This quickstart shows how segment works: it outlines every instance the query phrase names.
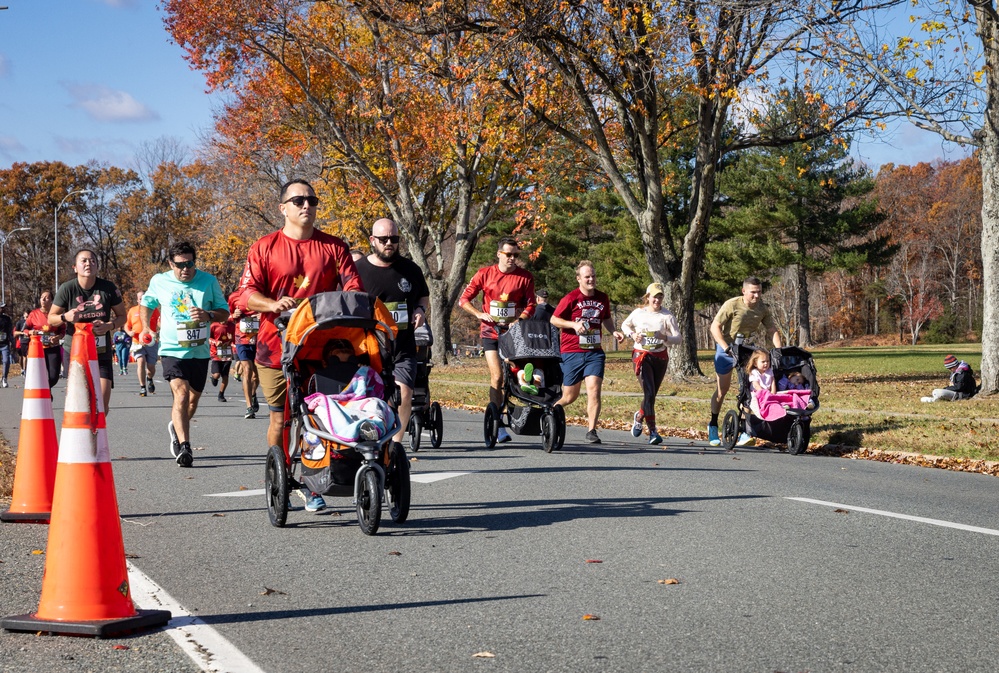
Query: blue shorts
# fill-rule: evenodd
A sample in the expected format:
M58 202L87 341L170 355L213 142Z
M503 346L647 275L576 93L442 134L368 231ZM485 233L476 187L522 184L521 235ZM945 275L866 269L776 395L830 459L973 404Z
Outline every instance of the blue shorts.
M583 381L586 377L593 376L603 378L605 367L605 354L603 350L594 350L586 352L567 352L561 354L562 360L561 366L563 374L563 385L571 386Z
M256 352L256 344L236 344L236 359L239 361L247 361L252 362L255 360Z
M714 367L717 374L722 375L730 373L736 365L736 361L734 357L726 353L720 346L716 344L716 350L714 358Z

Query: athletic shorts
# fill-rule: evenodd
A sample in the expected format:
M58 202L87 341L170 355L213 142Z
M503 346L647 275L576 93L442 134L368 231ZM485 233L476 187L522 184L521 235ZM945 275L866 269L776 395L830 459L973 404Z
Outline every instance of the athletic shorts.
M563 374L563 385L568 386L575 385L588 377L593 376L603 378L605 369L605 354L603 350L593 350L586 352L569 352L561 354L562 360L561 366Z
M236 357L238 361L248 361L252 362L255 360L256 352L256 344L236 344Z
M187 381L191 389L199 393L204 391L210 359L204 358L193 358L185 359L163 356L162 361L163 378L169 382L173 379L181 379Z
M268 403L269 411L284 412L285 405L287 394L287 383L282 371L280 368L273 368L264 366L258 363L257 367L259 387Z
M99 358L98 361L99 377L110 381L112 390L114 387L114 373L115 365L113 359L103 359Z
M722 349L720 345L716 344L716 349L714 359L714 367L717 374L722 375L729 374L736 365L736 361L734 357L728 354Z
M232 362L228 361L212 360L210 366L210 374L219 374L224 377L228 377L229 375Z
M481 340L484 351L498 351L498 339L482 338Z
M159 342L154 342L150 344L145 344L135 341L131 347L131 356L137 360L140 358L146 358L147 365L151 363L156 364L158 357Z
M415 387L415 382L417 366L417 361L415 355L405 353L401 354L397 354L393 366L393 375L397 383L407 386L411 389Z

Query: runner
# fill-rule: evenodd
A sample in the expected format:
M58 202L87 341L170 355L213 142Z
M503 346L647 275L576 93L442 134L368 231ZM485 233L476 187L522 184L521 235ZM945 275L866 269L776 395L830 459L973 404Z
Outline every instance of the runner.
M478 269L459 299L459 307L480 320L480 337L490 375L490 401L499 407L503 400L502 386L503 376L498 350L498 330L503 329L521 319L527 319L533 314L535 303L534 277L527 271L516 266L520 255L519 244L513 238L505 237L499 240L497 254L498 264ZM497 442L510 442L510 437L505 427L500 427L497 436ZM482 311L477 310L471 302L481 292L483 296Z
M110 281L98 277L99 264L96 252L83 247L74 257L75 278L62 284L57 290L48 315L49 326L56 327L68 322L67 334L71 336L75 332L74 323L91 323L96 344L102 394L106 416L110 411L109 406L111 391L114 387L113 368L113 349L111 345L111 333L125 322L127 312L118 288Z
M584 439L589 443L598 444L602 443L596 431L601 405L601 396L605 365L605 355L601 343L601 328L611 332L618 343L624 342L624 334L615 329L608 295L596 289L596 278L592 262L583 259L576 267L577 288L561 299L549 321L561 330L560 348L562 356L563 386L562 397L556 404L566 407L578 398L582 383L586 382L588 429Z
M112 341L115 351L119 372L122 375L128 375L127 367L129 359L129 353L132 341L131 337L126 331L125 326L121 326L112 336Z
M7 379L10 367L13 362L15 345L14 338L14 324L7 312L6 303L0 303L0 359L2 359L2 379L0 379L0 387L5 388L9 387Z
M212 324L210 340L210 379L213 386L219 386L218 402L228 402L224 394L229 382L229 374L234 352L235 325L231 316L226 321Z
M154 375L159 354L158 334L160 325L160 309L156 309L152 315L150 343L143 343L139 336L143 328L140 314L141 304L144 292L140 291L136 293L137 305L129 309L126 324L126 331L132 336L131 354L135 361L140 389L139 395L143 397L147 396L147 392L155 393Z
M259 314L241 309L238 305L239 291L232 293L229 297L229 302L232 318L235 323L235 354L236 358L235 379L241 382L246 406L245 419L254 419L259 409L257 390L259 383L257 368L255 363L256 351L256 342L259 329Z
M26 359L30 337L25 331L25 325L30 311L24 311L21 318L15 321L13 333L15 338L14 361L19 364L20 370L20 376L24 377L26 366Z
M344 240L314 228L319 201L310 183L299 179L287 183L281 188L278 207L284 218L282 229L262 237L251 246L240 284L239 306L260 313L260 330L257 336L256 362L260 385L268 404L270 420L267 435L268 446L282 446L286 399L286 383L281 368L281 341L274 320L280 313L294 308L300 299L322 292L335 290L364 291ZM309 493L306 508L310 511L319 511L327 506L320 495Z
M61 323L56 327L50 327L48 319L48 315L53 302L53 292L47 289L42 291L39 297L39 307L29 313L25 323L25 331L37 331L42 332L41 338L46 364L49 385L50 389L59 381L62 365L62 340L66 333L66 326ZM31 338L26 333L25 338Z
M156 308L161 308L161 353L164 379L169 383L173 397L171 420L168 424L170 439L170 451L179 466L188 468L194 463L190 442L190 422L196 412L206 379L210 354L208 342L211 322L225 322L229 315L227 303L217 280L213 275L195 269L197 251L189 242L179 242L168 251L170 270L153 276L142 300L140 312L143 327L140 336L140 341L152 336L152 314Z
M426 323L426 314L429 303L429 290L422 271L417 264L399 254L399 244L400 238L397 225L391 219L379 219L373 225L369 239L372 253L356 262L358 272L364 286L370 295L383 301L395 320L399 330L395 345L393 374L400 391L399 417L401 426L394 438L396 442L401 442L407 430L411 412L416 373L417 355L414 331Z

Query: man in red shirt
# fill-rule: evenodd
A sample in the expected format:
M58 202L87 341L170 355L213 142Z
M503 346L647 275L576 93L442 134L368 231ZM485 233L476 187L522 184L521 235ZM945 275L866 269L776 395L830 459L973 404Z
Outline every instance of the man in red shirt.
M211 323L209 340L210 350L210 380L213 386L219 386L218 402L228 402L224 394L229 382L229 374L234 353L235 325L231 316L226 321Z
M502 238L499 242L496 265L481 268L475 274L459 299L459 307L480 320L480 335L490 376L490 401L499 406L503 400L502 388L503 375L498 350L498 332L519 320L529 318L533 313L535 305L535 292L533 275L516 265L520 255L519 244L513 238ZM501 427L497 437L498 443L511 440L506 429ZM481 291L483 298L482 311L476 309L472 302Z
M575 401L579 396L582 383L586 382L588 427L585 438L587 442L597 444L602 442L595 431L601 407L601 394L605 363L605 356L601 342L601 328L607 330L621 343L625 335L615 329L608 295L596 289L594 265L588 260L583 260L577 265L576 276L579 287L563 297L557 306L550 322L561 330L560 348L562 356L563 386L562 398L556 403L564 407Z
M268 445L281 446L287 389L281 366L281 338L274 321L279 314L295 308L301 299L326 291L364 291L347 245L343 240L315 228L318 200L311 185L303 180L293 180L282 186L278 207L285 219L282 229L261 238L251 246L240 284L239 307L260 313L260 321L255 358L260 387L268 403L270 421L267 433ZM311 512L325 507L320 496L314 496L320 500L306 504Z
M257 335L259 331L259 316L254 312L244 310L239 307L239 292L235 291L229 297L230 314L235 324L235 349L234 354L236 380L241 382L246 405L245 419L254 419L259 407L257 396L258 376L255 363Z

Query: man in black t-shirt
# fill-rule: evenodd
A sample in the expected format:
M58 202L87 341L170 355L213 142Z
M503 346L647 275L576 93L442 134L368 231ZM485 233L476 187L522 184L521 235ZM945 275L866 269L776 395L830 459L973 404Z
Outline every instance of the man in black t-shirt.
M368 294L383 301L395 320L399 329L395 351L393 374L400 391L399 415L401 428L394 439L401 442L410 420L417 361L414 330L426 323L426 313L429 301L429 290L421 269L409 259L399 255L399 245L400 239L397 226L392 220L383 218L373 223L370 241L372 254L355 262L362 284Z
M541 289L536 291L536 307L532 319L537 320L543 320L549 322L554 313L555 307L547 303L548 293L547 289Z
M98 261L96 253L88 249L80 249L74 259L75 278L62 284L58 289L49 312L49 325L55 327L63 323L68 323L67 337L71 337L75 330L74 323L92 323L96 345L105 415L109 410L110 393L113 387L113 347L110 340L114 331L125 324L127 311L120 292L113 282L97 277Z

